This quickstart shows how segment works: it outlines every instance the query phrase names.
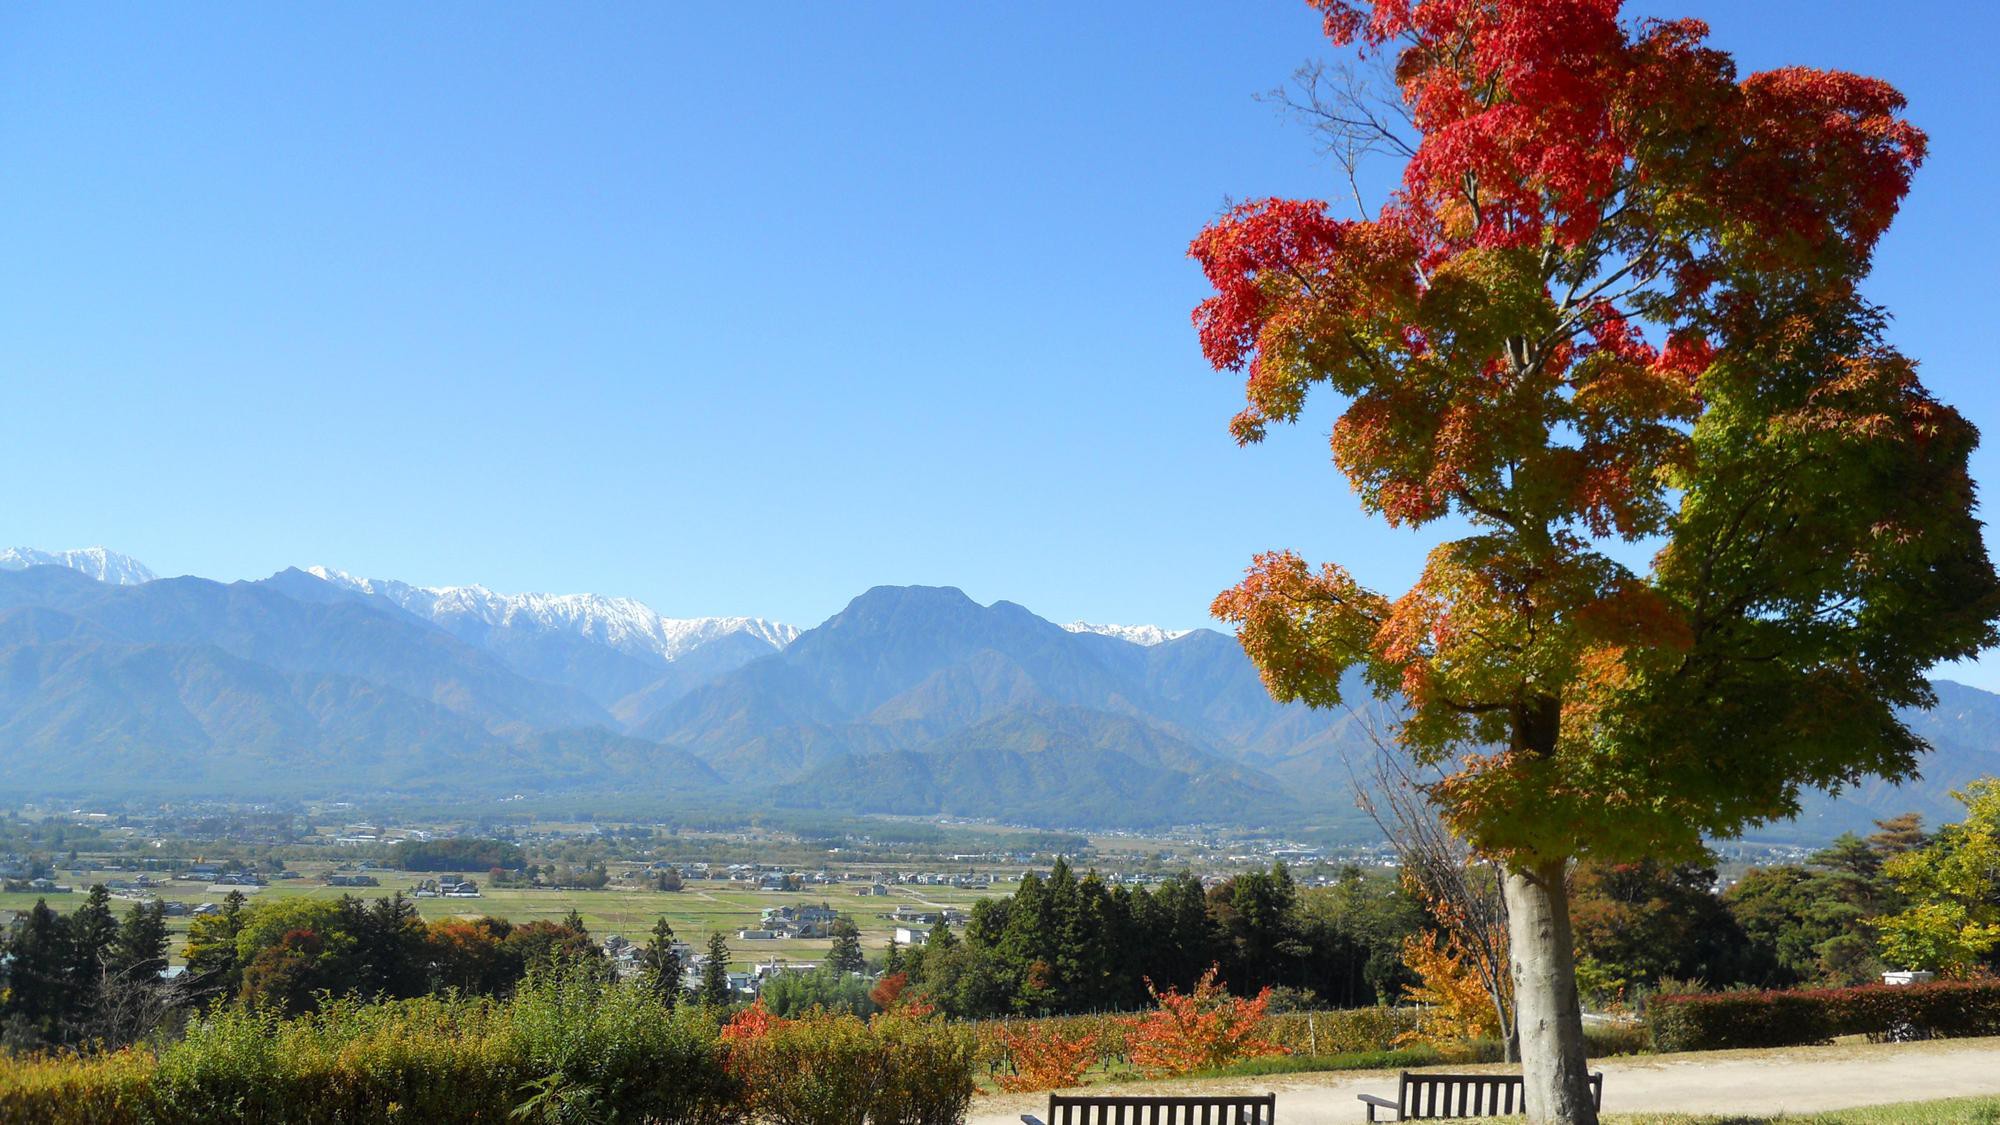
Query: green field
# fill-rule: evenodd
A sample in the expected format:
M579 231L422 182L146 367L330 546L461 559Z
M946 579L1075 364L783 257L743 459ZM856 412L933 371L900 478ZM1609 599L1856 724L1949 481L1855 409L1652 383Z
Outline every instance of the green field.
M1009 893L1011 886L984 892L933 886L891 886L888 897L858 897L852 884L811 887L801 892L764 892L728 883L691 881L683 891L671 893L614 886L601 890L490 887L481 878L482 896L476 899L426 898L411 900L425 919L494 915L516 923L562 919L574 908L598 941L616 933L642 944L658 918L664 914L680 939L700 947L714 930L727 933L734 962L744 965L768 959L817 960L827 955L829 940L737 940L736 931L754 926L765 907L827 903L852 917L861 930L864 948L873 955L886 948L896 924L879 916L902 906L969 908L979 897ZM368 900L411 889L420 880L436 873L370 871L382 884L378 887L330 887L319 882L318 872L300 864L304 879L275 881L247 896L254 902L280 897L338 898L345 893ZM52 908L65 914L81 903L90 884L100 879L131 878L128 874L78 875L63 872L57 881L77 888L72 894L0 893L0 912L30 909L38 898L46 898ZM231 888L184 881L168 881L148 892L170 902L220 902ZM177 962L190 920L189 916L168 918ZM122 914L133 902L113 897L113 911Z

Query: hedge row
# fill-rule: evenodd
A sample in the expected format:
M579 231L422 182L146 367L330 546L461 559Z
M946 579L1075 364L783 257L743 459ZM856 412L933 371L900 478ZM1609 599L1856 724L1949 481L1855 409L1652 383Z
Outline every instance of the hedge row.
M1383 1052L1397 1049L1397 1037L1415 1028L1422 1013L1415 1007L1376 1007L1288 1012L1271 1016L1261 1034L1295 1056L1331 1056ZM989 1073L1008 1072L1012 1065L1001 1029L1047 1028L1071 1040L1085 1033L1094 1034L1097 1053L1102 1062L1130 1062L1125 1036L1131 1015L1093 1014L1014 1020L989 1020L972 1022L978 1038L978 1059Z
M1905 986L1873 985L1836 989L1693 994L1656 997L1649 1005L1645 1016L1657 1050L1682 1051L1824 1043L1839 1035L1862 1034L1873 1038L1956 1037L2000 1034L2000 982L1936 982Z
M334 1123L393 1121L648 1120L720 1125L753 1120L785 1125L959 1125L972 1095L973 1043L969 1033L946 1025L886 1018L867 1024L847 1015L790 1021L755 1042L724 1042L712 1014L694 1007L665 1013L642 990L577 979L535 982L512 1002L437 997L372 1004L336 1002L318 1014L287 1021L229 1008L191 1022L186 1037L157 1053L129 1050L103 1056L0 1060L0 1120L73 1125L160 1125L185 1122Z

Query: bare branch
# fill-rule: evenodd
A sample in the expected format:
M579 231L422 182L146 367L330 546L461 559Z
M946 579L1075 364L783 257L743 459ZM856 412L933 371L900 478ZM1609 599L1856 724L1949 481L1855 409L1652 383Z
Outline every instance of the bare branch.
M1404 873L1432 905L1434 911L1471 954L1475 970L1494 1007L1511 1058L1514 1022L1507 941L1507 916L1499 864L1475 851L1443 822L1428 795L1429 786L1441 778L1422 778L1408 756L1383 735L1372 717L1348 705L1347 713L1376 749L1366 778L1357 773L1353 760L1342 756L1360 806L1394 847Z
M1360 217L1371 220L1375 215L1360 186L1360 169L1369 158L1384 154L1407 160L1416 154L1408 114L1386 73L1377 68L1368 72L1350 63L1335 68L1317 60L1300 66L1289 84L1260 97L1305 123L1317 137L1322 152L1333 157L1343 173Z

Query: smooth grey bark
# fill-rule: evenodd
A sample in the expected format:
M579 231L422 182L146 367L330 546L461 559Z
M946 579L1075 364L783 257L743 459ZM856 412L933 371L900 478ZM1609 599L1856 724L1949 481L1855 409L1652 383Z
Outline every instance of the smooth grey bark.
M1590 1095L1584 1037L1575 979L1574 950L1565 880L1567 863L1559 860L1532 866L1510 867L1503 878L1508 914L1511 966L1515 984L1515 1012L1524 1080L1525 1109L1530 1121L1574 1125L1596 1125L1598 1117Z

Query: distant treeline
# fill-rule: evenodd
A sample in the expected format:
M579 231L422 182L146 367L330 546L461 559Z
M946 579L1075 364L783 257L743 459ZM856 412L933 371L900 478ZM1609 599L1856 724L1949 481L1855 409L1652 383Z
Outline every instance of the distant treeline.
M521 848L509 842L471 837L459 837L424 841L403 840L390 849L390 860L398 869L421 871L483 872L494 869L521 870L527 862Z
M1127 1010L1148 1004L1147 983L1186 990L1210 964L1218 964L1231 991L1249 995L1266 986L1299 992L1286 1001L1342 1007L1401 1001L1415 977L1403 959L1405 939L1436 923L1398 881L1349 869L1334 887L1299 887L1282 864L1206 887L1187 874L1147 890L1112 885L1058 863L1046 878L1028 876L1012 898L980 901L960 935L939 927L922 948L894 951L892 968L908 973L911 988L950 1015L973 1017ZM1579 864L1569 877L1580 985L1593 1005L1629 1002L1663 989L1853 985L1879 979L1887 965L1881 954L1881 925L1912 902L1888 869L1893 860L1931 842L1913 813L1879 823L1881 831L1865 840L1846 834L1802 864L1753 869L1722 891L1715 868L1701 864ZM1979 953L1973 972L2000 973L2000 942Z
M218 912L194 918L188 936L186 974L170 982L159 975L167 963L167 929L160 903L131 907L121 922L112 914L108 893L95 886L79 910L64 917L40 902L15 925L0 954L0 1045L14 1050L135 1042L179 1012L204 1009L217 1000L289 1016L314 1011L328 995L397 1000L448 991L467 996L508 996L537 964L603 965L603 953L574 911L562 922L541 920L517 924L498 918L424 920L401 894L366 902L348 895L338 899L278 898L249 905L239 891L230 893ZM678 965L669 974L678 987Z
M1183 874L1149 890L1108 883L1093 872L1081 877L1060 860L1046 878L1030 874L1010 898L981 900L974 906L962 937L941 925L922 948L892 950L888 971L905 971L916 993L951 1016L972 1017L1055 1014L1139 1008L1151 1004L1147 987L1189 989L1211 965L1219 965L1231 990L1248 994L1267 986L1297 991L1296 1000L1343 1007L1394 1001L1414 978L1401 962L1402 940L1424 922L1422 907L1393 880L1350 869L1336 886L1301 889L1282 863L1205 888L1192 874Z

